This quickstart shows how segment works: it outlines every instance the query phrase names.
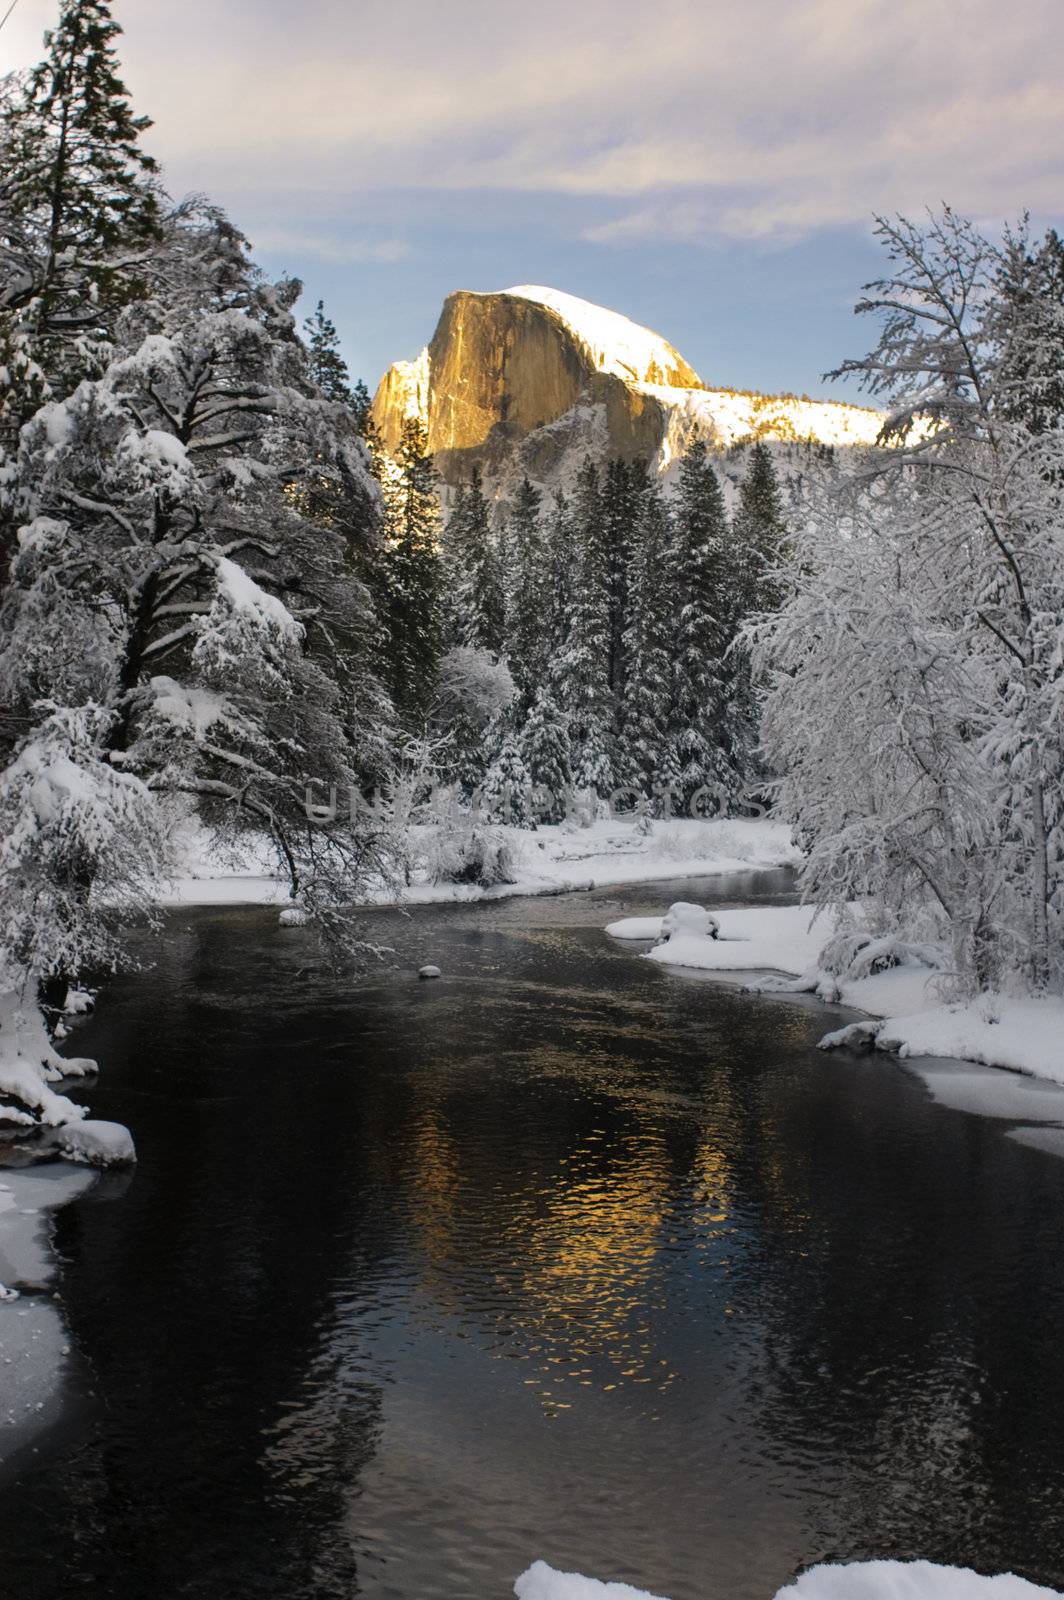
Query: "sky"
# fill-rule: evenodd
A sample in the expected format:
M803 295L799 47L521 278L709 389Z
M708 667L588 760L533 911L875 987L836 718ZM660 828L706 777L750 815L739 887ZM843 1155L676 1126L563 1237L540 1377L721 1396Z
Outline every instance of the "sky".
M860 288L884 263L871 229L873 215L949 204L995 230L1027 208L1038 227L1064 224L1064 4L1053 0L745 0L520 0L114 0L125 75L137 109L155 119L145 144L163 162L171 193L205 192L228 208L267 270L304 279L306 310L321 296L340 331L351 370L373 387L392 359L413 357L430 337L446 293L541 283L605 304L664 334L710 385L842 395L821 373L875 342L851 311ZM33 63L59 0L21 0L0 35L0 71Z

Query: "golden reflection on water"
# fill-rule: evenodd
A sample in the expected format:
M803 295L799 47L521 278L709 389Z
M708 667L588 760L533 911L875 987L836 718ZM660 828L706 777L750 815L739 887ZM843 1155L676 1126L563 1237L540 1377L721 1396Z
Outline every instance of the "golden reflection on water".
M638 1093L635 1063L595 1050L565 1059L571 1077L594 1076L596 1093L608 1092L616 1107L603 1121L611 1125L580 1132L547 1170L539 1153L499 1174L491 1194L463 1183L460 1146L448 1130L447 1110L430 1089L412 1127L413 1203L411 1216L426 1258L419 1289L447 1312L492 1328L496 1357L527 1360L536 1371L522 1380L550 1416L571 1409L580 1391L614 1392L641 1387L650 1396L667 1392L681 1374L655 1342L655 1315L666 1307L668 1250L690 1246L717 1250L730 1229L733 1182L726 1149L704 1131L687 1174L670 1162L668 1137L677 1108L651 1090ZM564 1064L550 1050L541 1064L546 1076L554 1076Z

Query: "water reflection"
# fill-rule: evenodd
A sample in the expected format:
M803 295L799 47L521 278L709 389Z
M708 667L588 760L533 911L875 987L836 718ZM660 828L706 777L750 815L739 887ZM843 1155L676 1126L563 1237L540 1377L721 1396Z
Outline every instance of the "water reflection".
M1003 1138L1000 1126L930 1104L923 1086L884 1061L820 1056L818 1012L671 977L608 945L596 927L639 901L608 898L417 915L387 939L445 967L440 985L395 970L352 992L318 968L311 941L264 918L212 912L176 920L161 972L117 987L82 1037L109 1061L94 1107L135 1123L142 1164L127 1197L110 1207L73 1206L61 1220L68 1316L97 1404L39 1470L0 1494L0 1564L12 1587L46 1600L82 1586L126 1600L211 1595L444 1600L501 1594L533 1556L626 1579L681 1600L766 1600L802 1561L881 1554L964 1561L1060 1585L1064 1528L1063 1165ZM53 1539L32 1537L45 1507Z

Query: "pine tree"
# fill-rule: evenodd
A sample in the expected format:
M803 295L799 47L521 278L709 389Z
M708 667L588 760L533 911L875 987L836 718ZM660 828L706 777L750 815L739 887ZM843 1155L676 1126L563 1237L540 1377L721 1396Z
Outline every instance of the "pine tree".
M371 416L372 398L363 379L357 379L352 390L352 408L359 431L375 451L380 449L379 437Z
M759 440L751 449L724 561L724 576L726 589L733 574L741 579L741 587L734 597L735 608L741 614L773 610L779 601L779 588L774 572L782 560L786 529L778 480L768 447Z
M677 775L673 767L669 739L669 717L672 689L672 650L673 620L669 578L671 535L666 508L659 487L644 470L638 485L637 517L627 582L626 623L623 640L627 669L620 707L620 738L623 778L649 796L655 788L673 782Z
M577 552L577 542L571 503L562 491L557 491L544 535L544 601L541 612L546 668L556 685L559 660L570 634L575 590L575 563Z
M406 419L393 477L386 487L387 596L386 600L387 648L391 695L398 714L412 730L421 727L432 704L443 634L442 579L439 545L441 521L435 469L427 452L427 435L424 425L417 416Z
M314 383L327 398L345 405L354 410L357 404L351 388L349 370L340 350L339 338L334 324L325 314L323 301L319 299L314 315L304 320L304 335L308 350L308 365Z
M502 539L506 610L505 651L519 696L519 715L526 714L543 679L548 657L549 611L547 549L541 518L542 496L526 477L519 488L505 520Z
M723 576L723 592L730 605L722 610L728 640L725 664L725 740L731 766L738 779L747 785L759 775L756 753L759 739L759 711L748 646L738 631L751 616L776 611L783 596L778 571L783 560L786 535L780 491L770 451L760 440L751 450L732 527Z
M496 731L496 752L488 768L480 794L481 803L489 820L517 827L535 827L530 805L530 780L511 720L507 717Z
M737 783L726 754L726 671L724 656L728 641L725 610L731 603L726 592L728 523L722 491L703 441L697 440L683 457L673 509L674 537L671 559L673 595L676 614L671 741L672 758L686 805L701 786L733 792Z
M574 785L581 790L590 790L606 798L616 785L614 706L609 679L611 611L610 563L600 481L595 465L589 458L580 471L574 496L572 527L577 542L574 553L576 572L568 636L556 663L554 675L560 706L568 717L573 749Z
M45 34L46 56L30 75L23 93L6 115L5 212L19 223L22 240L31 246L16 290L5 298L5 310L33 341L33 355L53 386L65 391L83 374L93 340L98 345L107 332L114 309L140 293L150 275L150 247L161 235L156 162L141 150L139 140L151 121L134 115L118 67L114 44L121 31L106 0L64 0L56 30ZM21 407L23 421L33 408Z
M479 468L474 465L469 484L461 487L447 524L445 539L446 563L449 570L449 607L453 642L499 655L502 651L504 606L501 568L490 526L490 517Z
M628 573L632 558L634 525L638 515L640 469L621 459L609 461L604 478L602 496L602 510L609 577L609 643L608 682L616 704L624 692L626 669L624 638L628 615Z
M535 700L521 728L519 747L522 761L533 789L534 810L544 823L557 823L564 820L567 796L572 787L571 747L566 721L549 688L542 683L536 692Z

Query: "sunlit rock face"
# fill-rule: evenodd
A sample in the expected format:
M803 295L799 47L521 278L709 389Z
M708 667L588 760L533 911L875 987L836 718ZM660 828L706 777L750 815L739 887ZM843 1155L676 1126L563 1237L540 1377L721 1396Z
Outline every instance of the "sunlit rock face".
M615 313L548 288L523 286L497 293L456 292L447 298L432 341L416 362L399 362L384 375L374 401L374 418L389 455L395 453L406 416L418 414L427 426L429 447L444 482L452 486L467 479L471 466L479 464L491 486L501 492L523 474L545 487L566 487L586 455L640 459L666 473L696 436L719 448L754 437L831 444L873 443L881 422L878 413L849 405L708 389L694 370L665 339Z

